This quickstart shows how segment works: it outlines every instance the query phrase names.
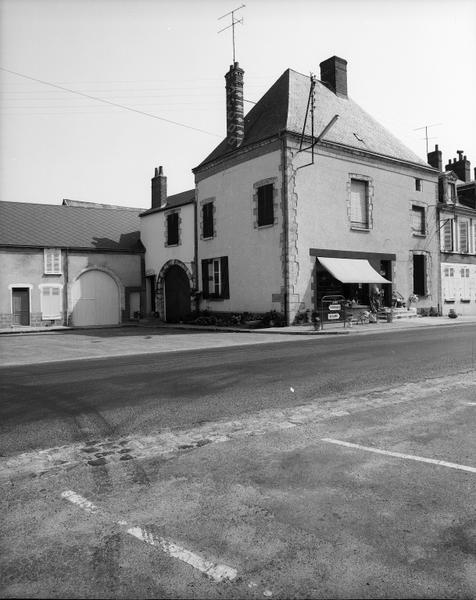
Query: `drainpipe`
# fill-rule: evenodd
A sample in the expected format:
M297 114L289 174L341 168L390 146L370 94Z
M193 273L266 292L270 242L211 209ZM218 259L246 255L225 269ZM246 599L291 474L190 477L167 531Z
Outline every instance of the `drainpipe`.
M68 248L64 248L63 279L63 325L68 327L68 296L69 274L69 259Z
M195 309L198 314L200 307L200 297L198 292L199 288L198 277L198 209L197 204L198 189L196 184L195 190L194 207L194 267L193 271L194 281L194 289L196 290L195 297Z
M282 149L282 195L283 217L283 232L284 254L284 311L285 321L287 325L290 325L289 320L289 264L288 260L289 256L288 242L289 238L288 223L289 219L288 214L288 191L287 168L287 156L286 152L287 146L286 134L282 131L281 135Z

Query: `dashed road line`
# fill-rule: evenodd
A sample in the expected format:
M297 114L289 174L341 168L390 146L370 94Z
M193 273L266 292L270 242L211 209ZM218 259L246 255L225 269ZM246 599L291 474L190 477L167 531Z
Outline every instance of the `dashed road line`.
M346 447L365 451L399 458L432 464L469 472L476 473L476 468L455 463L408 454L384 450L376 448L334 439L330 438L322 438L322 441Z
M150 545L158 548L170 557L175 558L189 565L203 573L216 582L231 581L237 577L237 570L227 565L210 561L203 558L197 554L169 540L153 534L145 528L134 526L129 526L125 520L115 520L115 523L123 527L127 527L126 533ZM61 497L80 507L86 512L90 514L97 514L101 511L98 507L72 490L62 492Z

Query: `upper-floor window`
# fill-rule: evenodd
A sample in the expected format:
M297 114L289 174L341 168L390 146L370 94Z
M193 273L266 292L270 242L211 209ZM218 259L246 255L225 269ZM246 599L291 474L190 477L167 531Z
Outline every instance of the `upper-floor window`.
M459 220L459 251L463 253L469 253L469 225L468 221L464 220Z
M355 179L351 179L350 211L351 226L357 228L368 229L370 224L369 221L369 185L367 181Z
M258 227L274 224L274 205L273 201L274 191L273 184L265 184L257 188L258 217L257 221Z
M61 249L57 248L44 248L44 274L62 274L61 263Z
M415 190L418 191L422 191L422 183L421 179L417 178L415 180Z
M442 223L440 226L441 234L441 247L442 251L449 252L453 252L453 219L447 218Z
M412 208L412 214L411 212L412 221L411 225L413 234L421 235L425 235L426 231L425 226L425 208L421 206L417 206L413 205Z
M229 292L228 258L229 257L218 257L220 258L207 259L201 260L202 268L202 288L203 298L217 298L226 299L230 297Z
M213 216L214 209L213 202L208 202L202 205L202 211L203 236L203 238L212 238L214 235L214 214Z
M179 241L179 214L176 212L167 214L167 245L171 246L172 245L178 245Z

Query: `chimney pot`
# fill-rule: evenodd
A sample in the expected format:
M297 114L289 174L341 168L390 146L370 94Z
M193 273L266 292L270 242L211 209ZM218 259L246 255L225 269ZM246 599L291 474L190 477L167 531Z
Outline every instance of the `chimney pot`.
M152 194L151 203L151 208L160 208L166 206L167 196L167 177L163 173L163 167L159 165L159 169L155 168L155 174L151 181Z

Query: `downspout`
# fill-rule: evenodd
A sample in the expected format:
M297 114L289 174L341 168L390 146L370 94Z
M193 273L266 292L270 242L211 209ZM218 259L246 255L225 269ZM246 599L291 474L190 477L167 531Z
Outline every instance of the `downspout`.
M195 299L195 310L198 314L200 307L200 299L198 279L198 215L197 200L198 190L196 184L195 188L194 207L194 264L193 273L194 279Z
M284 266L284 311L285 323L289 326L289 250L288 246L289 242L289 227L288 204L288 197L287 156L286 151L287 147L286 142L286 136L285 132L280 133L282 145L281 144L282 160L282 196L283 218L283 236L284 250L283 254Z
M68 248L64 248L64 253L63 276L64 281L63 290L63 325L68 327L68 297L69 275L69 259Z

